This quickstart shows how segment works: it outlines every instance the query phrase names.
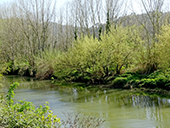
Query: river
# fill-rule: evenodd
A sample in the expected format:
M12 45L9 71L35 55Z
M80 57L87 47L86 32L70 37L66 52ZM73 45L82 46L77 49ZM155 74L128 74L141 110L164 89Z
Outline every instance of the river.
M4 76L4 82L5 88L3 88L3 92L7 92L9 85L14 82L19 82L20 86L15 91L15 96L14 101L21 100L31 101L36 105L44 104L48 100L50 107L55 115L64 120L65 118L64 113L81 113L90 116L100 118L106 120L103 127L106 128L166 128L170 127L170 99L166 98L162 98L158 96L151 96L143 94L134 92L136 91L126 90L117 90L113 89L105 90L90 90L80 88L76 88L71 86L58 86L53 84L49 81L45 81L35 80L32 78L27 77L11 76Z

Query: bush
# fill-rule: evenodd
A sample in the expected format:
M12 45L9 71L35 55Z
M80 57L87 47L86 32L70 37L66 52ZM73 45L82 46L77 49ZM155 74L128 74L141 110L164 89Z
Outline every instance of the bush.
M156 89L157 83L155 79L153 79L145 78L140 81L143 82L139 85L142 87L150 88L154 88L155 87Z
M113 83L113 87L120 88L124 87L127 83L127 78L125 77L118 77L114 79L112 85Z
M136 84L140 85L138 86L140 87L150 88L154 89L152 88L157 88L168 89L169 91L169 85L170 81L169 76L169 71L158 71L160 70L156 71L148 75L147 74L144 78L140 77L142 78L136 80Z
M170 25L168 24L166 25L162 25L161 31L160 32L157 36L157 37L159 41L159 43L156 43L156 49L157 55L159 58L157 63L158 63L159 68L164 69L170 68L170 56L169 58L170 50L170 35L169 37L170 31Z
M129 68L134 61L133 57L136 55L134 51L137 50L137 49L140 44L140 39L135 27L127 27L123 28L122 26L117 26L117 28L112 28L109 34L106 34L102 36L100 41L96 38L91 37L87 37L79 39L74 43L74 46L69 48L67 52L61 54L57 57L56 62L54 69L54 74L57 76L61 76L73 78L73 77L82 80L90 82L93 84L99 84L107 82L109 77L110 77L116 74L120 74ZM74 77L74 73L72 73L76 70L77 72L76 77Z
M136 73L134 73L128 72L118 76L114 79L112 83L113 85L113 87L126 88L136 87L149 88L153 89L155 88L159 88L163 89L170 90L170 78L169 80L170 74L169 76L170 72L169 70L163 71L158 71L160 70L156 71L148 75L140 75Z
M44 107L41 106L41 105L37 108L34 106L32 102L22 101L17 102L19 103L14 104L12 99L14 96L14 89L20 84L16 83L13 83L15 84L11 84L9 89L8 94L6 99L7 101L3 103L2 109L0 111L0 126L3 127L10 127L8 128L15 127L19 128L26 127L36 128L39 127L44 128L48 127L52 128L53 127L59 127L61 124L60 120L55 114L54 116L48 105L48 103L44 104Z
M7 95L6 97L6 101L5 103L4 99L2 103L0 103L1 110L0 108L0 127L9 128L23 128L27 127L34 128L58 128L62 126L72 128L81 128L79 127L88 128L101 128L105 120L89 116L86 116L81 114L77 114L71 113L65 114L67 120L60 122L60 118L56 118L58 117L55 115L53 115L53 113L50 109L48 102L45 103L43 108L40 104L40 106L36 108L33 104L32 102L22 101L22 100L15 104L14 103L12 99L14 96L14 89L20 84L16 83L13 83L15 84L11 84Z
M60 52L50 51L46 51L42 53L41 56L37 56L35 60L36 66L35 66L37 71L36 74L36 78L41 79L50 79L54 74L54 64L56 63L57 59L60 54Z

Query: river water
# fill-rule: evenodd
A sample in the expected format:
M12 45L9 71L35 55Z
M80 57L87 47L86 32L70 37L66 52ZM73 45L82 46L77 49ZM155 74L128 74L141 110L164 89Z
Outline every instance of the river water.
M139 93L129 90L90 90L79 88L75 88L71 86L58 86L53 84L49 81L43 81L35 80L31 78L27 77L9 76L4 76L4 83L5 87L2 92L7 92L9 85L14 82L19 82L20 86L15 91L15 101L20 100L24 100L33 102L36 105L44 104L48 100L50 107L55 115L64 120L65 118L64 113L81 113L85 115L105 119L104 128L166 128L170 127L170 99L166 98L162 98L157 96L151 96Z

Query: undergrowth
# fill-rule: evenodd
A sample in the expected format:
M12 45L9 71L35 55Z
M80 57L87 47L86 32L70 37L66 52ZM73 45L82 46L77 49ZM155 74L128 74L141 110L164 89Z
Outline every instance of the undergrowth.
M120 75L114 79L112 83L112 87L125 88L147 88L154 89L159 88L157 89L161 88L160 89L170 90L170 80L169 73L170 75L170 70L161 71L157 70L158 71L155 71L150 74L145 74L145 75L134 73L125 73L121 75Z
M14 102L12 98L14 98L15 92L14 94L14 90L18 85L19 87L19 83L13 83L15 84L11 84L7 95L5 100L3 100L3 105L1 109L0 110L0 126L6 128L19 128L28 127L35 128L39 127L43 128L50 127L50 128L55 127L60 127L61 123L59 117L58 119L56 115L53 115L53 112L51 111L48 103L44 104L44 107L41 106L41 105L37 108L34 106L32 102L22 101L22 100L14 104Z

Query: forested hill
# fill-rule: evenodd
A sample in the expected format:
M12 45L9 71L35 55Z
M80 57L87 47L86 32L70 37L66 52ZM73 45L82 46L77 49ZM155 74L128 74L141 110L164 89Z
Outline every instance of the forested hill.
M130 26L134 26L143 27L150 33L153 33L154 29L154 25L155 27L156 25L159 27L165 24L169 24L170 22L170 12L164 12L166 13L159 12L161 13L157 14L154 12L150 12L147 14L148 13L138 14L133 13L129 15L123 16L113 20L114 21L110 21L110 25L115 26L115 27L121 25L124 27ZM73 39L74 41L75 33L76 30L79 37L82 33L83 30L84 35L88 35L89 34L92 36L94 36L93 33L95 32L95 37L99 38L99 32L101 28L102 33L103 35L106 29L106 23L96 23L95 25L88 27L90 28L76 26L76 28L72 25L63 25L56 23L52 22L51 25L54 29L54 33L57 35L65 37L70 36L69 40L70 39ZM157 20L159 20L159 23L156 23ZM61 31L62 33L62 34L60 33ZM69 31L70 33L67 32Z
M154 31L154 26L158 25L157 26L159 27L165 24L169 24L170 22L170 12L164 12L166 13L159 12L161 13L157 14L154 12L150 12L147 14L148 13L138 14L132 13L132 14L120 17L119 18L112 21L110 21L110 24L115 26L116 28L116 25L122 25L123 27L132 26L144 27L146 29L151 33ZM105 31L106 27L106 23L100 24L98 23L94 25L96 36L98 36L99 28L102 27L103 32ZM91 35L93 31L93 26L89 29L91 29ZM157 20L157 24L156 22Z

